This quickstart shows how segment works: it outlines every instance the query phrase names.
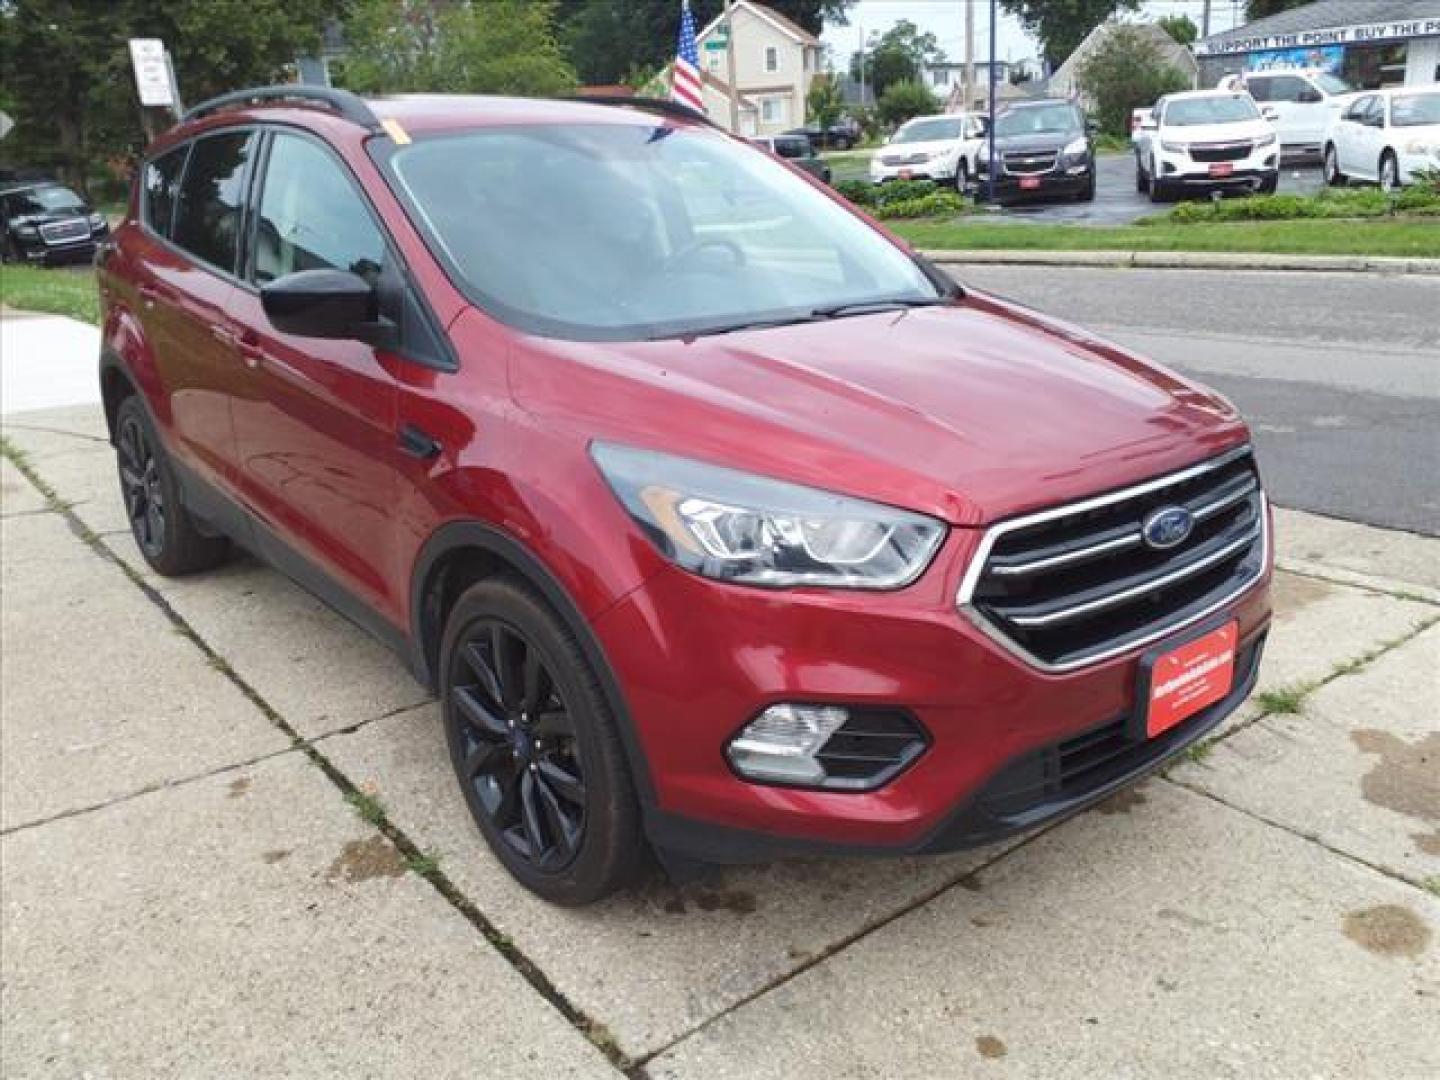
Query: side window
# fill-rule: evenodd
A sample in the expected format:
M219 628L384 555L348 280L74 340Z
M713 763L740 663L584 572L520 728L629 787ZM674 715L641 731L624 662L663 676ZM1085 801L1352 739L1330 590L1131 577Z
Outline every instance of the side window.
M193 145L180 187L175 214L172 239L178 245L209 264L228 272L234 271L241 227L246 175L256 141L252 132L233 132L201 138Z
M1271 100L1282 102L1306 102L1319 99L1315 89L1306 81L1296 76L1283 76L1271 80Z
M1271 94L1270 79L1253 79L1245 81L1243 88L1248 91L1254 101L1258 103L1274 100Z
M1370 97L1361 97L1353 102L1346 110L1343 116L1344 120L1358 122L1363 120L1364 114L1370 102Z
M386 261L384 238L350 179L331 155L309 139L278 132L272 142L257 218L254 248L253 279L261 284L298 271L329 268L354 272L373 284L378 281Z
M142 220L156 233L168 239L170 235L181 174L189 149L188 144L168 152L145 164L142 174Z
M764 60L765 72L770 73L779 71L779 55L778 48L773 46L766 46L764 53Z

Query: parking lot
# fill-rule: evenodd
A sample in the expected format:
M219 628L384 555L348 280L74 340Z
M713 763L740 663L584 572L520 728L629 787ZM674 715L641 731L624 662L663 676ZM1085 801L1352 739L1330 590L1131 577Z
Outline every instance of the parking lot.
M126 527L101 414L84 374L93 371L93 338L77 327L62 354L37 355L35 319L5 319L5 363L46 364L48 396L5 394L3 485L3 721L0 725L3 994L0 1070L5 1076L414 1075L703 1077L1100 1076L1432 1077L1440 1071L1440 771L1440 539L1315 512L1328 486L1316 475L1287 487L1277 522L1276 614L1256 697L1227 722L1219 740L1091 813L997 846L932 860L790 862L718 871L679 886L654 872L641 887L588 910L554 909L520 888L488 854L455 787L435 707L387 651L284 579L244 557L211 575L165 581L145 569ZM1187 271L1192 305L1113 325L1120 333L1160 338L1167 362L1203 371L1219 334L1204 271ZM1288 385L1321 434L1329 405L1305 397L1299 348L1316 335L1280 320L1232 377ZM1029 299L1062 313L1095 293L1122 297L1137 279L1115 270L1108 279L1051 282ZM1418 415L1435 407L1430 385L1392 357L1390 395ZM1290 443L1261 444L1262 467L1290 468ZM1390 353L1425 349L1403 319ZM986 269L979 283L1021 292L1026 282Z
M985 213L998 219L1103 226L1126 225L1150 214L1163 213L1172 203L1156 204L1136 190L1134 157L1128 153L1102 153L1097 156L1096 196L1093 202L1078 202L1066 200L1037 201L1009 206L983 206ZM1313 194L1321 189L1323 181L1318 163L1302 160L1289 163L1281 170L1278 191L1282 194ZM835 182L853 179L867 179L865 153L853 152L839 156L833 165ZM1196 194L1193 198L1205 198L1205 194Z

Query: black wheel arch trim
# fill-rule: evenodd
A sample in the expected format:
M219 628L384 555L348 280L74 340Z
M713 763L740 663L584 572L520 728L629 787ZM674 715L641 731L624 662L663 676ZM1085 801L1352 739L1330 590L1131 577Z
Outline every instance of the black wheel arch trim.
M599 641L589 623L554 574L538 557L513 537L481 521L455 521L441 526L428 538L415 562L410 595L412 667L420 681L433 693L439 693L438 648L444 629L428 600L436 569L445 557L468 549L492 557L509 566L550 605L576 640L595 674L617 726L647 825L657 802L649 767L620 684Z

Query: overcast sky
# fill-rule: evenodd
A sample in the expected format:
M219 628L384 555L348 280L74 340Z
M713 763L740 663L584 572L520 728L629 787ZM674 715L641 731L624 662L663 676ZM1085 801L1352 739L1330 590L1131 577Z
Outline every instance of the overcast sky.
M848 26L826 26L822 41L831 48L835 66L842 69L847 65L849 56L857 49L862 28L865 35L882 32L901 19L908 19L924 30L935 34L940 46L951 60L962 60L964 56L964 0L859 0L850 10ZM1019 60L1039 56L1038 44L1025 33L1016 19L1001 12L998 30L998 53L1001 59ZM1188 15L1197 26L1201 25L1202 0L1150 0L1142 5L1139 17L1152 19L1164 14L1181 13ZM1211 33L1227 30L1243 20L1243 3L1238 0L1211 0ZM989 0L975 0L975 58L982 61L988 54Z

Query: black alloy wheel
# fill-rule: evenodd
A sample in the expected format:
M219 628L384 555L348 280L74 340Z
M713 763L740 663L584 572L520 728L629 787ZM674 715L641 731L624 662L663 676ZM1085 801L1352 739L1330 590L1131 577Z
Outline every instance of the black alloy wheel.
M118 467L125 509L132 533L143 554L149 559L160 558L165 547L166 501L160 475L160 464L152 441L140 417L132 411L121 419L116 438Z
M491 851L521 884L548 901L569 906L591 903L629 884L645 865L647 852L638 798L616 718L590 658L553 607L517 577L498 575L478 580L457 597L448 614L440 654L442 712L450 756L466 803Z
M456 765L473 806L477 804L492 830L518 857L540 871L561 871L574 860L585 838L587 793L574 722L541 650L516 627L495 619L481 619L471 624L455 654L450 687Z

